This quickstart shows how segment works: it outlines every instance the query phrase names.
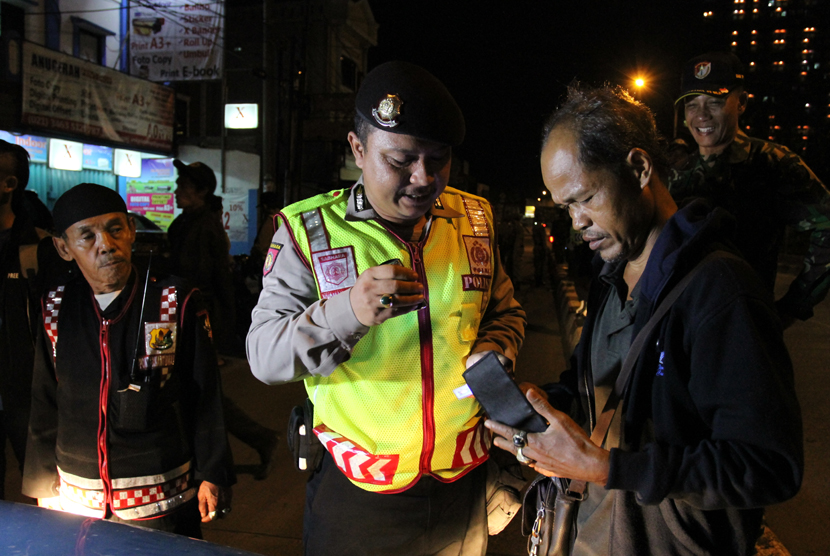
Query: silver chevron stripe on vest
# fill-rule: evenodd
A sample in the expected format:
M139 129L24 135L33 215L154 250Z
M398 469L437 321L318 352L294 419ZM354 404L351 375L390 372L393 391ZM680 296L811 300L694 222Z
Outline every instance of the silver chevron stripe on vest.
M329 241L318 210L316 209L302 213L302 218L307 234L310 247L312 253L330 249Z

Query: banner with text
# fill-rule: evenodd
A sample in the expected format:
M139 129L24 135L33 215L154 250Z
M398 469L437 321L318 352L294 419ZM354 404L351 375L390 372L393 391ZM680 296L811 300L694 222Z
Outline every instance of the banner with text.
M180 81L221 79L223 69L222 45L224 22L224 2L218 1L201 3L190 0L171 0L150 3L132 0L130 4L130 74L154 81Z
M175 217L175 200L174 196L176 175L176 171L173 165L173 159L143 159L141 176L137 178L126 178L126 198L128 210L142 214L166 231Z
M23 43L22 123L38 128L75 134L98 140L106 140L130 146L165 151L172 149L175 96L173 89L143 80L30 43Z

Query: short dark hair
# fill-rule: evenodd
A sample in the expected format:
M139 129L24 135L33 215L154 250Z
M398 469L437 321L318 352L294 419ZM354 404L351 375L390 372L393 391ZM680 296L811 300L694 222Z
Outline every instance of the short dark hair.
M366 146L369 134L376 129L358 113L356 113L354 119L354 131L360 142L365 148Z
M543 129L542 148L546 144L552 132L557 128L565 126L576 135L580 163L588 170L607 169L625 181L629 181L626 160L631 149L640 148L650 155L657 174L664 180L668 177L669 165L665 150L665 141L657 130L653 113L647 106L633 98L623 87L607 85L600 87L591 87L577 83L568 87L566 101L548 117Z
M13 193L12 198L12 210L16 212L23 207L24 191L28 185L30 172L29 171L29 153L22 146L8 142L4 140L0 140L0 155L8 154L11 155L14 161L14 169L12 173L18 180L18 184Z

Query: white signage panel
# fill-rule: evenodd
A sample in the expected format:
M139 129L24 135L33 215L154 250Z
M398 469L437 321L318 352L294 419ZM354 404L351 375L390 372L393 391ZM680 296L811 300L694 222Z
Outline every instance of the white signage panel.
M142 169L142 160L141 153L122 149L115 149L114 156L114 173L119 176L130 177L136 178L141 177Z
M50 168L74 171L81 171L83 167L83 144L76 142L57 139L49 139L49 160L48 164Z
M231 129L253 129L258 127L258 104L225 104L225 127Z

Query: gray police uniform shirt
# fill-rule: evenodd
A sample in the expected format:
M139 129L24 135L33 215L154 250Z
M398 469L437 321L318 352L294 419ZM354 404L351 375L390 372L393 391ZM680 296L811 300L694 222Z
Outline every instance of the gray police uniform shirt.
M253 374L265 383L276 384L299 380L311 375L327 376L350 357L352 350L369 329L358 321L351 307L348 289L325 300L319 299L314 277L305 265L295 247L287 226L283 225L274 234L272 242L282 246L271 270L263 280L263 290L252 314L252 322L247 339L247 355ZM478 338L470 353L493 349L513 360L518 351L525 323L525 313L513 297L513 285L501 266L500 257L494 252L493 277L491 297L478 331ZM378 217L368 203L360 211L354 206L354 186L350 193L346 220L369 220ZM463 215L454 210L433 208L430 215L460 219ZM409 233L418 234L420 230L414 229Z

